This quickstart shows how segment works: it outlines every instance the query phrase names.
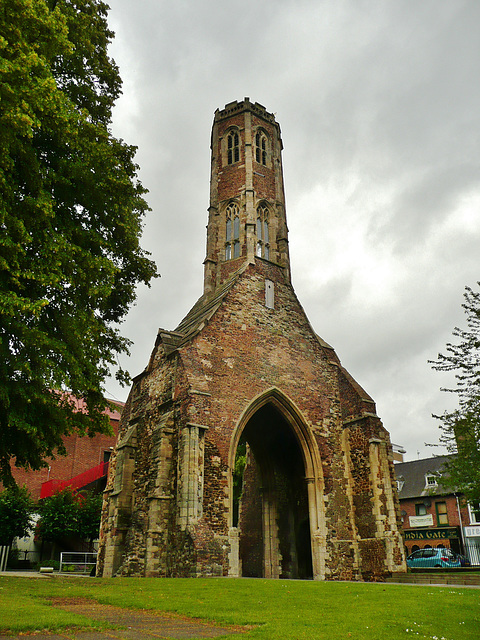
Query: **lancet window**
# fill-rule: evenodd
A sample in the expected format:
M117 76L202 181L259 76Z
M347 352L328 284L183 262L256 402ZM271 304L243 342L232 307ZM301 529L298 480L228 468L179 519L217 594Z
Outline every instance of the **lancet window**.
M263 165L267 165L267 138L263 131L258 131L255 136L255 158L257 162Z
M226 209L226 230L225 259L229 260L240 256L240 227L239 208L236 203L230 203Z
M266 259L270 259L269 230L269 218L268 216L269 212L267 206L263 205L259 205L257 208L257 214L256 229L257 241L256 252L257 256L262 257Z
M240 140L238 131L232 129L227 136L227 160L228 164L232 164L238 162L240 159Z

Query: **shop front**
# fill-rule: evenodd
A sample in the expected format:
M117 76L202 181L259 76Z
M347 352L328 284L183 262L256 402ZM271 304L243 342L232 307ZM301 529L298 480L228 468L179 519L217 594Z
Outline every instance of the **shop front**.
M419 549L434 547L437 548L449 548L458 553L462 553L462 547L459 527L443 527L433 528L425 529L408 529L404 530L404 538L407 551L407 555Z

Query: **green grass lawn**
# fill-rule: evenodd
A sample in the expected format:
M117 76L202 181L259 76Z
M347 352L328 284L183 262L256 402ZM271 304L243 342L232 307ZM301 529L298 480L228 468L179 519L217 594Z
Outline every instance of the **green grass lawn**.
M398 639L467 640L479 637L480 619L480 589L423 586L245 579L105 579L55 576L47 579L19 578L2 575L0 579L0 629L2 633L46 629L53 630L68 626L101 626L93 621L60 610L49 603L51 597L75 597L90 598L100 603L133 608L156 609L228 624L255 626L242 638L277 640L394 640Z

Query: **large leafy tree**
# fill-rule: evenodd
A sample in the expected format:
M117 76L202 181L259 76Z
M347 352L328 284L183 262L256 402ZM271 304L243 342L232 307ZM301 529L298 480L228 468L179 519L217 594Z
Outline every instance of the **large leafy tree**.
M0 493L0 545L10 546L15 537L25 537L33 527L33 521L32 517L35 509L34 503L29 493L25 487L12 486L5 489Z
M122 87L116 64L108 57L107 46L113 35L106 23L107 6L99 0L2 0L0 7L0 478L11 483L10 464L36 469L44 466L46 457L63 452L62 436L75 430L89 434L109 430L102 384L118 353L128 351L129 341L120 334L117 326L134 300L137 283L148 283L155 274L155 267L139 243L143 215L148 209L134 160L135 148L113 137L109 129L113 105ZM89 413L76 413L73 396L85 399ZM125 380L128 374L120 369L118 378Z
M458 342L447 344L445 354L439 354L436 361L432 363L434 370L455 372L456 385L453 389L443 389L458 396L458 406L455 410L436 417L441 420L441 442L453 455L445 466L447 473L446 482L463 493L469 502L480 502L480 293L466 286L463 306L466 316L466 330L456 327L452 333Z

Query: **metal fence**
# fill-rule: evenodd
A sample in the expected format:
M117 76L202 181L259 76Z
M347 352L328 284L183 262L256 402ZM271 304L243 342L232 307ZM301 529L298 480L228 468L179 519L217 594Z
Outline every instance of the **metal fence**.
M470 562L472 566L477 565L475 566L480 566L480 542L465 542L464 546L465 554L467 558Z
M9 554L10 548L9 546L0 546L0 571L2 572L6 570L7 563Z
M59 573L90 574L96 565L97 553L95 552L62 552L60 555L60 562Z

